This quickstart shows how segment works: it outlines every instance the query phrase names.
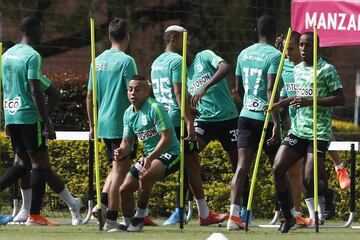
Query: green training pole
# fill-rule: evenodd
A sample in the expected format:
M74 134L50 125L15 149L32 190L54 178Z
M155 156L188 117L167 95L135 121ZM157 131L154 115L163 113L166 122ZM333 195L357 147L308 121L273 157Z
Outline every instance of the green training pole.
M95 58L95 37L94 18L92 17L90 18L91 38L91 68L93 92L93 115L94 127L93 125L94 131L94 150L95 166L96 188L97 207L98 211L99 229L102 230L102 228L104 219L101 218L101 197L100 183L99 160L98 137L98 128L97 105L97 87L96 83Z
M187 42L187 32L183 32L183 44L182 65L182 82L181 103L181 121L180 142L180 192L179 197L180 197L179 201L180 205L180 229L182 230L184 227L184 221L183 217L184 209L184 145L185 123L185 112L186 90L186 64Z
M262 132L261 137L258 148L255 164L252 177L249 195L248 200L246 216L245 225L245 231L248 231L248 227L249 217L251 209L252 199L254 191L256 180L259 163L266 134L272 108L277 90L279 81L281 76L283 66L287 49L288 47L291 35L291 28L289 28L288 31L286 40L284 48L282 54L279 66L276 77L269 104L268 110L266 113L266 115Z
M318 207L318 169L317 136L317 44L318 46L317 37L317 28L318 27L314 26L313 41L313 94L313 133L314 165L314 198L315 226L315 231L319 233L319 228Z

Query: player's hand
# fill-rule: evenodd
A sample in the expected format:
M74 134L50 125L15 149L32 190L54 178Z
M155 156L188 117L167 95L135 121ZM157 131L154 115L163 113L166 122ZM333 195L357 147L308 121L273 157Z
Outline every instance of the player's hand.
M206 91L204 87L201 89L200 90L200 91L193 96L191 100L191 105L195 107L197 106L200 101L201 103L201 98L205 95Z
M5 135L6 138L10 138L10 131L8 127L6 126L8 125L4 125L4 129Z
M193 118L194 116L195 118L200 116L200 112L195 108L197 107L193 107L190 103L189 108L190 112Z
M115 161L120 161L122 158L123 154L121 149L120 147L115 149L113 154L114 154L113 156Z
M272 135L270 139L267 140L267 145L271 146L276 144L280 142L280 125L278 124L274 124L272 131Z
M90 140L94 140L94 129L92 128L90 128L89 133L89 138Z
M147 157L144 157L142 160L144 161L143 166L140 170L138 174L139 174L139 176L140 182L148 173L148 171L150 168L152 160Z
M44 129L42 133L45 138L51 140L56 139L56 134L52 125L50 124L45 124L44 127Z
M290 101L290 105L296 106L297 108L311 106L313 102L314 101L310 98L304 97L296 97L291 103Z
M280 111L282 107L281 108L281 104L277 103L274 103L271 110L273 112L278 112ZM264 112L266 113L269 109L269 104L266 104L263 108Z
M187 132L188 134L186 138L185 139L185 140L190 142L192 141L196 141L196 135L195 128L193 124L187 124Z

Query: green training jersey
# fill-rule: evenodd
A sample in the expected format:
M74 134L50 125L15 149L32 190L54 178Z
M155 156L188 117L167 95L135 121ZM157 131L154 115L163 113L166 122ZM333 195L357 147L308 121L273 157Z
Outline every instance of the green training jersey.
M99 138L115 139L122 138L123 132L123 127L122 125L124 112L130 104L127 95L127 91L128 83L131 79L133 75L137 74L137 68L134 59L130 56L119 50L110 49L106 50L95 59L96 67L96 77L98 112L98 134ZM89 91L93 89L91 73L91 67L90 69L88 87Z
M296 95L294 77L293 69L294 71L294 66L293 62L292 62L287 59L285 59L281 76L283 81L284 86L281 90L280 95L283 98L291 97ZM296 115L297 110L295 106L290 105L289 108L289 116L291 125L292 125Z
M214 122L223 121L235 118L239 115L235 104L230 94L230 89L225 78L209 88L199 102L197 106L200 116L196 118L196 121L201 121ZM193 96L213 77L217 70L218 65L223 59L210 50L205 50L197 54L191 64L187 69L187 91Z
M172 121L175 127L179 127L181 122L181 114L180 109L175 96L174 91L173 84L177 83L181 84L182 64L182 58L179 54L172 52L164 52L157 58L156 58L151 67L151 80L153 92L155 97L157 101L163 104L167 110Z
M282 54L274 47L268 44L256 43L245 49L238 55L235 75L241 77L245 93L244 92L243 107L240 116L258 120L264 120L265 116L263 108L268 104L267 91L267 74L276 74Z
M340 81L339 76L334 66L319 58L317 66L317 78L318 98L330 97L335 90L342 88L342 85ZM311 140L313 139L313 106L309 106L298 108L294 122L290 130L293 134L300 138ZM313 67L304 67L303 63L297 64L294 69L294 74L296 94L297 97L304 97L313 98ZM332 126L331 122L332 118L332 107L322 106L318 106L317 109L317 136L318 140L331 141L332 137Z
M3 105L6 125L13 124L32 124L41 119L32 97L32 93L30 87L29 80L33 80L40 81L40 85L43 91L48 82L41 75L41 55L29 45L25 44L17 44L9 49L2 55L2 81L4 96Z
M169 153L173 155L179 155L179 142L176 136L175 130L167 112L167 111L163 105L152 98L148 98L138 112L135 112L133 105L130 105L125 112L123 122L124 120L124 131L123 138L133 138L136 134L136 136L139 141L143 141L145 150L145 156L149 155L155 148L160 140L160 136L159 133L170 128L171 132L171 144L161 154L165 153Z

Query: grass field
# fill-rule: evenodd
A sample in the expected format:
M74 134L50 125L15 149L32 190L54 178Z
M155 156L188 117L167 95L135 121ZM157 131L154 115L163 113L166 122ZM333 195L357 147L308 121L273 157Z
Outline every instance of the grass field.
M9 225L0 227L0 240L7 239L15 240L18 239L24 239L28 240L33 239L64 239L68 240L77 239L102 239L106 240L119 239L125 239L132 240L136 239L157 240L190 240L207 239L212 233L216 232L223 233L229 240L242 239L254 239L279 240L283 239L302 240L317 239L356 240L360 239L360 229L326 228L320 229L320 233L315 233L313 229L298 229L286 234L281 235L277 233L276 228L265 228L251 227L248 233L241 231L231 232L227 231L225 227L212 226L204 227L200 227L196 221L192 221L187 225L185 225L185 229L181 233L178 226L145 227L143 231L139 233L133 233L121 232L113 233L99 232L97 224L93 223L86 225L77 226L63 225L59 227L27 227L23 225ZM52 219L60 222L69 220L59 219ZM262 221L260 222L255 222L255 224L265 224L266 222ZM332 225L337 223L328 223ZM360 225L355 223L354 225Z

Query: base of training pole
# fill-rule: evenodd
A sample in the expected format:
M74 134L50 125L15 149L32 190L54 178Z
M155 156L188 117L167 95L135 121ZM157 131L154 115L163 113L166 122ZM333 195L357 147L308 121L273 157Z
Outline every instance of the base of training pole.
M93 202L93 200L88 200L88 209L87 214L85 218L82 222L82 224L88 224L92 216Z

